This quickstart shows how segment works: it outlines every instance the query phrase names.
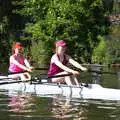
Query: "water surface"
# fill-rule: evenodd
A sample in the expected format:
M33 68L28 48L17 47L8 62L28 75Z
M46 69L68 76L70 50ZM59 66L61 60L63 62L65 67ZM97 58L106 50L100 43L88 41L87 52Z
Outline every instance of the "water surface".
M60 119L67 120L120 120L120 101L102 100L96 100L76 99L63 97L62 95L54 95L50 97L44 96L46 97L41 96L37 96L37 95L17 92L13 92L11 93L10 91L0 90L0 120L17 120L15 119L22 120L56 120ZM115 75L107 74L102 74L96 75L93 73L81 73L81 77L80 75L79 80L80 82L97 83L98 83L104 87L120 89L120 82L119 76ZM104 71L116 72L120 70L117 68L104 68Z

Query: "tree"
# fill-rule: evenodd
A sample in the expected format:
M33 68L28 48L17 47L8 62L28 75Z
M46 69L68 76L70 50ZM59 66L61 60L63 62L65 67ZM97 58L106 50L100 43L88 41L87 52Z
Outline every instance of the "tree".
M102 36L106 33L106 29L104 16L106 11L105 10L103 6L103 4L101 0L70 0L39 0L21 0L23 1L19 2L24 8L20 9L16 9L16 13L18 13L25 17L29 20L24 30L24 34L22 37L23 40L27 40L31 45L31 54L34 56L32 57L37 56L37 61L41 61L42 58L45 63L47 58L48 60L53 51L53 46L52 46L56 40L60 39L64 39L68 41L69 45L70 53L71 54L79 61L84 62L91 62L91 59L94 47L98 45L99 41L98 36ZM39 45L42 44L42 49L38 50L33 47ZM46 56L43 57L44 53ZM44 49L46 50L41 50Z

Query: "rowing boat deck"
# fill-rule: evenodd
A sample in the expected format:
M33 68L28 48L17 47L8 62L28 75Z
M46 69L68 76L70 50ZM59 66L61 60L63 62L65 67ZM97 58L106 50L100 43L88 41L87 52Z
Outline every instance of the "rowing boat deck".
M89 87L79 86L81 87L73 86L62 85L52 84L48 83L50 84L43 83L45 84L38 84L22 83L13 83L15 84L1 85L0 84L0 89L11 90L15 91L19 91L23 92L30 93L38 95L46 95L59 94L63 94L61 95L74 98L91 99L95 99L112 100L120 100L120 90L114 89L110 89L101 87L100 85L92 84L91 84L89 89Z
M89 84L88 87L82 86L80 85L79 87L75 85L71 86L66 85L64 84L60 84L46 83L40 84L42 83L37 84L39 83L32 83L32 84L29 82L21 82L19 83L5 84L1 85L3 84L0 85L0 89L9 90L18 91L28 93L35 94L39 96L47 95L60 94L67 97L85 99L93 99L110 100L120 100L120 89L116 89L104 88L101 86L97 84ZM0 81L0 82L4 82L2 81L4 80Z

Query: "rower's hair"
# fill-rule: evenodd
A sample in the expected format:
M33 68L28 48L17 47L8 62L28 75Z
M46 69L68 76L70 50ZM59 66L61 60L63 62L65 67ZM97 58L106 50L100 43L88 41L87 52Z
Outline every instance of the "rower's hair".
M22 44L19 42L15 42L17 41L13 42L12 49L12 54L16 53L15 52L15 45L18 44Z
M17 42L13 42L12 49L12 54L14 54L15 53L14 48L14 47L16 43Z
M60 46L55 47L55 53L58 54L58 48ZM69 53L68 52L67 48L65 51L65 54Z

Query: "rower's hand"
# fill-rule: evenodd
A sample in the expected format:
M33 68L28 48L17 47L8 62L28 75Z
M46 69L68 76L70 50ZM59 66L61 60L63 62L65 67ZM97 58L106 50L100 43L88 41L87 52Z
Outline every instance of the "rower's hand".
M77 71L73 71L72 74L74 75L78 75L81 74Z
M30 68L26 68L26 71L31 72L32 72L32 69Z
M35 68L31 66L30 68L29 66L29 69L34 70Z
M85 67L82 67L81 70L86 72L87 71L89 70Z

